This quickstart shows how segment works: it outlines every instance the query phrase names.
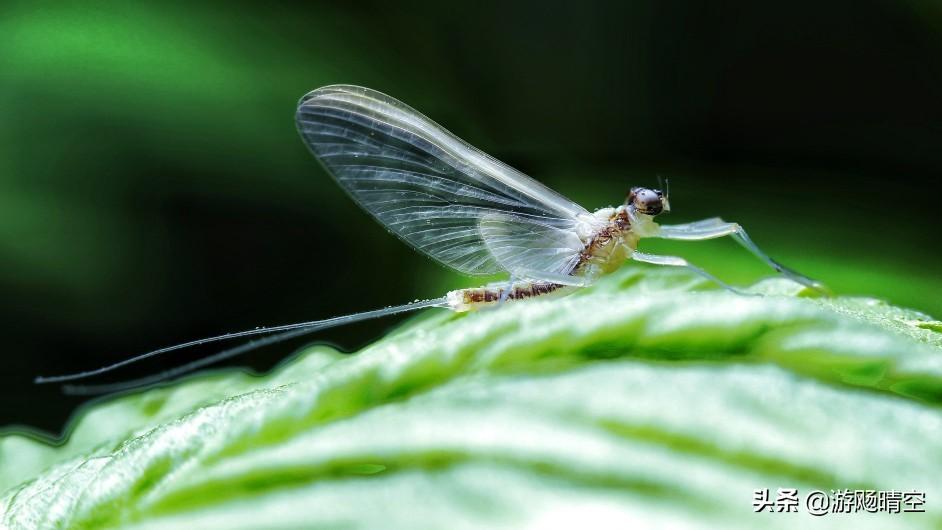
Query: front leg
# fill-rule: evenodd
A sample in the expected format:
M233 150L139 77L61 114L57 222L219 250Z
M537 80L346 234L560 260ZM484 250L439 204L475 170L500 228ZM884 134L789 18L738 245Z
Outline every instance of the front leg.
M726 222L719 218L711 218L705 220L677 225L662 225L654 237L672 240L682 240L695 241L712 239L730 235L734 240L772 268L786 277L798 283L823 293L828 294L827 288L819 282L803 275L775 261L761 250L749 237L745 230L737 223Z

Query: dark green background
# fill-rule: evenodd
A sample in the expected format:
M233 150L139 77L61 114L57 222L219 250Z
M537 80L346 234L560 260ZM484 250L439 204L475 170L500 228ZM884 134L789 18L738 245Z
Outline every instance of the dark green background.
M311 158L293 127L296 100L311 88L334 83L361 84L386 92L414 106L467 140L591 208L618 203L631 185L654 185L658 174L671 178L673 211L665 223L718 215L741 222L769 253L844 294L869 294L942 316L937 181L942 175L942 3L929 0L898 0L884 2L760 2L496 3L380 2L295 5L282 3L50 4L5 2L0 9L0 291L5 332L0 389L0 426L18 422L58 432L78 400L30 383L33 376L95 367L141 351L199 336L376 308L479 283L441 268L407 248L356 208ZM683 254L731 282L748 283L768 273L730 241L696 244L657 244L645 248ZM395 322L388 320L327 332L318 337L349 349L365 344ZM170 356L116 376L129 377L175 365L213 349ZM235 363L266 368L299 344L257 353Z

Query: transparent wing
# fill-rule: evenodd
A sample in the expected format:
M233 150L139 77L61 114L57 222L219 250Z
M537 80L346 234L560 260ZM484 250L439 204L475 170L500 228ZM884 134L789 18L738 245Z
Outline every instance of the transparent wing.
M533 219L504 214L492 214L483 218L480 223L482 238L496 262L515 277L530 280L542 280L571 285L582 285L586 283L586 278L576 278L570 275L578 263L581 253L585 245L574 230L561 230L556 226Z
M296 118L299 131L309 149L353 199L394 234L437 261L467 274L483 275L506 271L509 260L496 259L494 252L502 252L499 243L485 244L481 222L488 216L510 214L520 234L519 227L531 224L533 239L529 243L532 256L541 245L545 246L543 258L533 267L551 272L561 271L572 258L558 253L559 241L553 240L537 241L542 232L553 231L557 234L575 233L576 225L591 217L585 209L518 171L474 148L410 107L388 96L366 88L343 85L334 85L313 90L300 100Z

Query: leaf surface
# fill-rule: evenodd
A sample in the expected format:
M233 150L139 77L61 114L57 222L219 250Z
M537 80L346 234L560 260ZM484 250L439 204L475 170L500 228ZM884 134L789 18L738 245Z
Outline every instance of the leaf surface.
M0 439L0 528L39 528L466 528L679 526L684 527L793 527L797 522L831 528L933 528L942 525L942 327L928 316L865 298L810 298L794 284L771 279L751 287L763 296L741 296L714 290L681 272L630 267L575 295L564 299L534 300L466 315L431 313L350 357L321 346L311 348L262 378L231 370L204 374L168 386L98 402L79 415L60 447L11 432ZM752 513L755 489L798 488L802 499L813 490L873 489L926 492L925 513L809 515L803 503L795 514Z

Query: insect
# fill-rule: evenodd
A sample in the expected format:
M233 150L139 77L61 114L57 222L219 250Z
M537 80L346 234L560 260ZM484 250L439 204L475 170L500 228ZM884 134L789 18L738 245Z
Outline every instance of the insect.
M591 212L522 173L471 146L409 106L376 90L348 85L331 85L308 92L299 102L296 115L297 128L310 151L351 198L393 234L441 264L468 275L509 274L508 281L452 291L440 298L328 319L231 333L166 347L93 370L72 374L37 378L36 383L59 383L95 376L156 355L201 344L263 334L270 335L209 356L152 377L115 385L72 387L75 392L104 392L137 386L173 377L259 347L329 327L430 307L446 308L459 312L529 298L564 295L590 283L629 260L665 266L684 267L732 291L740 291L680 257L649 254L636 250L642 237L694 241L729 236L782 275L811 288L822 290L821 284L775 262L755 245L740 225L715 218L679 225L658 225L654 217L670 210L669 192L656 189L633 187L623 204Z

